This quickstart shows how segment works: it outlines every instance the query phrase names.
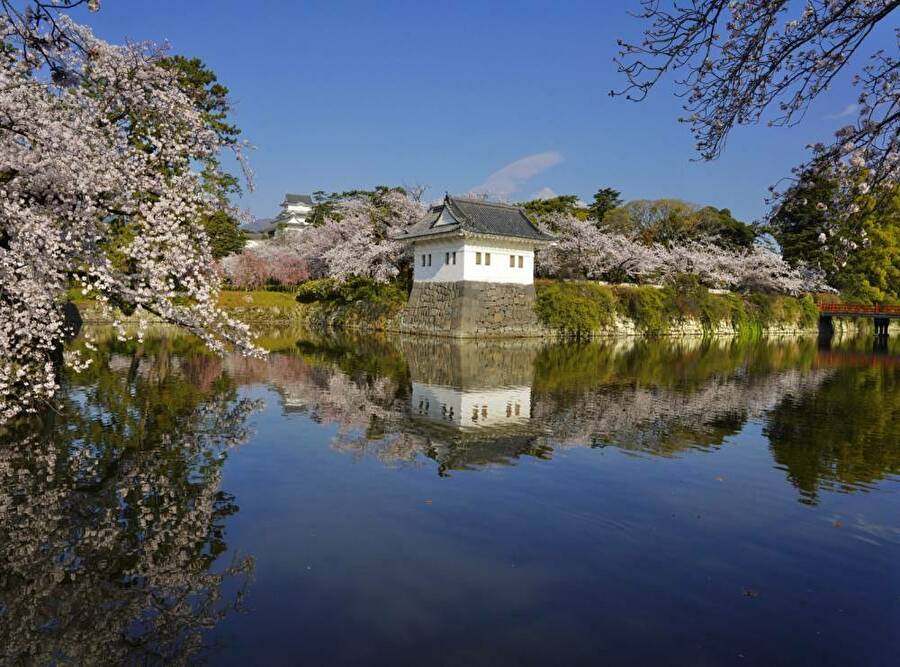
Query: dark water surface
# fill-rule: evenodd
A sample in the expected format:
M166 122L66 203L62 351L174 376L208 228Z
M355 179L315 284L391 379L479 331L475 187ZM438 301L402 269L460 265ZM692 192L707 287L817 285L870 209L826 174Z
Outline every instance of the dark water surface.
M822 346L814 339L763 342L626 340L586 344L460 343L426 339L318 338L274 330L264 341L274 351L268 360L217 359L187 337L161 331L138 345L100 331L92 369L67 378L61 407L30 427L0 434L0 660L12 663L124 663L472 665L525 664L897 664L900 653L900 346L875 349L870 338Z

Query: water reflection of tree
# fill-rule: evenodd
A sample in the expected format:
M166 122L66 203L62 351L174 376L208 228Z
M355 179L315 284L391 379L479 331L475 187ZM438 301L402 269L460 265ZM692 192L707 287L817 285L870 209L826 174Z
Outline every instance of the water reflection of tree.
M349 339L318 339L301 343L291 354L275 355L268 362L228 360L229 370L237 377L269 382L283 395L286 409L301 411L316 420L340 425L333 447L356 456L370 455L387 464L404 464L433 459L440 473L510 462L521 457L550 458L559 447L612 446L625 450L669 457L690 450L718 447L753 419L767 424L775 460L786 467L789 479L809 499L820 488L855 488L898 471L896 366L882 363L876 368L844 368L840 357L856 350L850 345L834 350L825 360L814 339L755 341L690 339L678 341L619 340L574 344L544 344L521 341L465 343L436 339L401 339L395 343ZM452 386L462 391L524 384L531 387L531 419L524 425L466 431L429 423L416 415L409 404L410 381ZM859 365L859 353L850 360Z
M402 339L397 343L402 355L385 343L367 349L352 341L345 346L337 340L302 343L298 354L264 361L233 361L247 367L257 365L255 376L268 378L285 397L285 405L305 412L315 419L340 424L334 447L357 455L370 454L387 463L410 462L425 456L436 460L442 472L510 461L523 455L549 459L555 447L607 445L665 455L693 448L720 444L726 436L738 432L749 418L759 417L785 395L811 390L831 371L813 369L816 351L814 340L776 343L696 340L677 342L621 341L547 345L523 342L489 343L462 343L436 339ZM462 389L526 384L532 386L532 419L526 427L518 425L515 431L461 432L433 426L410 414L407 385L410 379ZM401 370L405 358L410 371Z
M686 341L666 343L640 341L628 346L592 343L575 346L556 346L546 349L536 361L534 417L547 425L555 446L605 446L669 456L682 451L720 445L727 437L740 431L748 419L760 418L784 396L814 390L831 371L811 369L815 358L814 340L800 340L772 343L764 341Z
M0 435L0 654L2 661L45 663L72 662L76 664L184 662L201 648L203 631L241 601L241 592L223 596L224 584L240 592L252 572L252 559L235 559L225 568L214 572L213 563L225 550L224 520L238 509L234 498L220 490L221 469L229 448L245 438L245 420L253 405L236 399L235 385L222 376L216 358L201 355L186 338L160 339L141 345L103 344L90 371L74 378L65 391L61 411L47 413L43 421Z
M766 430L774 460L786 469L789 479L802 493L804 502L815 503L820 490L850 490L864 488L888 476L900 473L900 370L891 366L876 366L868 368L839 368L814 392L792 395L781 402L769 413Z

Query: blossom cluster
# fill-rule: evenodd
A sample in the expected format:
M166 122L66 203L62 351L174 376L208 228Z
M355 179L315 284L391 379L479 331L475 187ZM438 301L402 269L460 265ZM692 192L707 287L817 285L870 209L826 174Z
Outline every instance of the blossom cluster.
M241 253L230 255L222 259L220 265L232 286L239 289L248 290L260 289L268 284L276 284L289 287L297 285L310 277L306 262L297 254L282 246L267 244L263 244L258 246L244 249Z
M354 276L368 277L380 282L387 282L397 277L411 261L411 252L407 244L393 238L396 232L417 222L425 214L425 207L398 189L379 192L376 196L356 195L337 201L332 212L321 225L279 237L271 245L245 250L241 255L224 259L222 265L229 279L237 286L248 285L254 281L263 285L269 277L287 285L295 284L300 278L299 271L287 276L278 275L280 265L301 268L312 278L332 277L341 280Z
M64 338L74 332L65 320L61 297L72 280L109 310L143 308L196 334L217 352L231 344L248 353L256 353L246 326L226 316L216 305L218 278L201 219L210 202L194 165L206 162L224 147L187 94L180 89L174 75L157 65L162 51L149 44L110 45L65 16L56 17L53 39L41 32L43 24L8 17L0 18L0 39L6 47L0 53L0 368L0 423L35 408L38 403L50 400L57 390L55 363Z
M802 267L793 267L771 248L758 244L747 250L726 249L707 241L694 241L669 247L659 244L646 244L622 234L610 234L599 229L590 221L584 221L570 215L559 214L546 218L542 223L559 239L556 243L538 253L536 271L542 276L624 280L639 282L669 279L682 274L695 275L706 287L744 291L763 291L780 292L794 295L807 292L831 291L820 272Z

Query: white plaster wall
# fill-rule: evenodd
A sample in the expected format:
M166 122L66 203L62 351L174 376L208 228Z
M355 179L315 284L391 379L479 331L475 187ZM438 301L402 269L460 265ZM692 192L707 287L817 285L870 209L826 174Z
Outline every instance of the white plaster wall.
M462 428L472 428L526 423L530 418L531 404L531 388L527 386L515 386L492 389L461 390L446 386L412 382L411 410L413 414Z
M465 245L464 252L465 261L464 268L464 280L476 281L521 284L532 284L534 271L534 249L511 244L507 245L493 241L485 243L468 240ZM509 258L511 254L516 257L514 268L509 266ZM523 268L518 267L518 256L523 256ZM490 252L491 260L490 266L486 264L486 254ZM477 255L481 252L481 264L477 264Z
M284 210L290 214L294 214L300 217L306 217L312 209L310 205L300 202L299 203L287 204L284 206Z
M450 282L464 280L527 285L533 283L534 267L534 249L515 243L505 244L501 241L480 242L470 239L439 242L420 242L415 244L414 251L415 256L414 281ZM446 252L457 252L456 265L446 265ZM422 266L422 254L431 254L432 260L431 266ZM509 255L515 256L515 266L509 267ZM523 267L519 269L518 262L519 255L523 257ZM481 264L477 264L477 253L481 253ZM489 266L486 262L488 252L492 258Z
M462 239L451 239L432 243L416 243L414 249L414 272L413 277L414 281L429 282L454 282L463 280L463 269L464 263ZM431 254L431 266L422 266L422 256ZM451 264L446 263L446 256L447 252L451 253ZM456 252L456 265L452 264L452 252Z

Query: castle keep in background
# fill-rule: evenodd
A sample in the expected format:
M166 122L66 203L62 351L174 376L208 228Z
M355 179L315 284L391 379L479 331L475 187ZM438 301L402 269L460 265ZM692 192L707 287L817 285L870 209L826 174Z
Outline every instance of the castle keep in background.
M551 242L553 238L544 233L517 207L447 195L441 204L433 206L426 217L396 238L413 242L414 260L413 288L400 320L401 331L463 337L539 335L541 329L534 310L535 292L533 283L535 250Z
M293 194L287 193L281 205L281 210L277 217L259 220L255 223L254 228L244 230L247 241L246 247L251 248L259 246L279 236L295 233L308 227L309 223L308 216L312 211L314 204L311 196L307 194Z

